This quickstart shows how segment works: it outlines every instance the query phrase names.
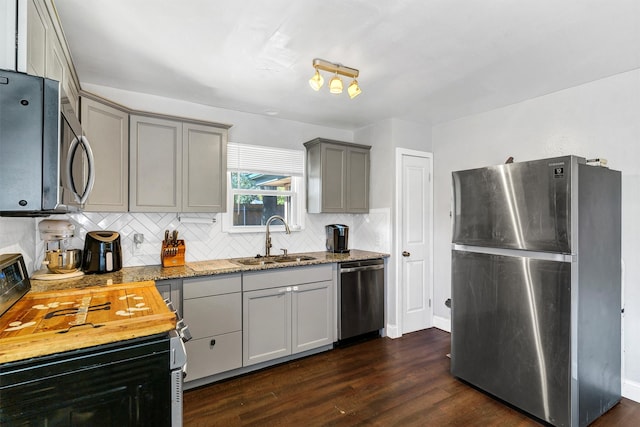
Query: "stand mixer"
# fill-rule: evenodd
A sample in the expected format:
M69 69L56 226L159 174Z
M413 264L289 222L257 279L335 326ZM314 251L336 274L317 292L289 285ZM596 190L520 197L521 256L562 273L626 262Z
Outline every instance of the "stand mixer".
M82 251L79 249L68 249L69 241L75 234L75 226L67 220L51 220L47 219L41 221L38 225L41 239L45 242L45 254L43 264L47 268L38 271L33 274L31 278L39 280L51 280L66 279L81 276L84 274L80 269L82 257Z

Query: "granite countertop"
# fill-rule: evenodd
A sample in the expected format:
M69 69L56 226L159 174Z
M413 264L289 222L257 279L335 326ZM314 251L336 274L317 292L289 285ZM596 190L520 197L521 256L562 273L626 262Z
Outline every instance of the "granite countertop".
M337 254L326 252L310 252L289 254L290 257L304 256L315 258L311 260L259 265L243 265L237 261L250 258L243 258L221 259L193 262L187 262L185 266L171 267L163 267L159 264L147 266L126 267L114 273L98 274L92 274L64 280L31 280L31 292L38 292L95 286L113 285L132 282L153 281L232 273L263 270L278 268L287 268L308 265L314 265L381 258L388 258L390 254L352 249L348 254Z

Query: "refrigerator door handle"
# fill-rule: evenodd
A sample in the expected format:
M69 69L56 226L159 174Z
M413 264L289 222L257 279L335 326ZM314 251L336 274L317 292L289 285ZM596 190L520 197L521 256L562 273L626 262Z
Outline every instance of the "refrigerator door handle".
M468 252L472 252L493 255L510 256L552 261L565 262L577 262L577 255L573 254L564 254L532 251L512 249L473 246L469 245L452 244L452 250Z

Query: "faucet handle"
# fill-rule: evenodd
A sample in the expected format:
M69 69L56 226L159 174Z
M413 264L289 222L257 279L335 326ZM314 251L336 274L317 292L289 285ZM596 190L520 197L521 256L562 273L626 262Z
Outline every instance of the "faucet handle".
M282 251L283 251L283 256L285 256L285 258L288 254L288 249L284 248L279 249Z

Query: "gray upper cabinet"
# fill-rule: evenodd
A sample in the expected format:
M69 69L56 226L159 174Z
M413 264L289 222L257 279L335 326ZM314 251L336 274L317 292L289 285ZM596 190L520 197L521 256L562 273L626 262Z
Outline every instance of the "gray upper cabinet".
M183 123L183 137L182 158L183 166L182 195L182 212L224 212L226 208L226 176L227 158L226 154L227 138L227 130L215 127Z
M46 77L46 71L47 33L48 27L46 12L40 3L31 0L27 2L27 36L26 41L27 45L26 54L27 67L26 71L29 74Z
M128 166L129 150L129 115L126 111L84 96L81 101L81 120L84 131L91 145L95 161L95 172L96 176L94 186L85 208L86 211L110 212L128 212L128 192L129 176Z
M7 28L7 32L14 31L13 35L7 33L2 37L14 39L16 61L1 58L0 68L10 69L34 75L45 77L61 82L61 87L69 98L74 109L74 114L79 114L78 108L79 90L74 68L52 0L28 0L19 3L15 11L16 15L15 19L16 27ZM10 13L9 8L5 8L0 11L0 19L3 13Z
M130 212L223 212L226 207L226 160L227 128L132 114L130 121Z
M129 208L131 212L179 212L181 207L182 147L182 126L180 122L152 117L131 115L130 120L130 200Z
M307 151L307 209L309 213L367 213L369 210L370 146L349 143L319 138L304 143Z

